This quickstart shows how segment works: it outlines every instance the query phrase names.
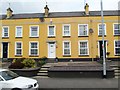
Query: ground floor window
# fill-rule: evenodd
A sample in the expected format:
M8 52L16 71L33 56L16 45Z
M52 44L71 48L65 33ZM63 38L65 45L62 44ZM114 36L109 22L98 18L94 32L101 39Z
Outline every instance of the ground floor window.
M115 52L114 50L115 55L120 55L120 40L115 40L114 45L115 43L114 47L115 45Z
M30 42L30 50L29 55L36 56L38 55L38 42Z
M88 55L88 41L79 41L79 55Z
M16 42L15 45L15 55L22 55L22 42Z
M64 41L63 44L63 55L71 55L71 46L69 41Z

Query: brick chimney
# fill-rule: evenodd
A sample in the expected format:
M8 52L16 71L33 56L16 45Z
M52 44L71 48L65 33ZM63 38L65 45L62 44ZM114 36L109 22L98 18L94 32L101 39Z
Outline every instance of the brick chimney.
M45 17L48 17L49 11L49 9L47 5L44 7L45 11Z
M89 6L87 2L84 8L85 10L85 14L88 15L89 15Z
M12 12L13 12L10 7L9 9L8 7L7 12L7 18L10 18L12 16Z

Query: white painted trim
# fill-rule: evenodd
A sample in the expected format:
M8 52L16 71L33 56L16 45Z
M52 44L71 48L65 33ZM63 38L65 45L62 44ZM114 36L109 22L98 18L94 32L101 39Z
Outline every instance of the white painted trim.
M88 36L89 35L88 31L89 33L88 28L88 24L78 24L78 36ZM87 25L87 35L80 35L79 30L79 25Z
M113 23L113 35L115 35L114 30L114 25L116 24L120 24L120 23ZM118 33L118 35L119 35L119 34Z
M56 58L56 43L54 42L53 41L54 45L55 53L54 51L55 57L52 58ZM48 58L51 58L49 54L50 50L49 51L50 43L46 43L48 44Z
M48 31L47 29L48 35L47 33L48 37L52 37L56 36L56 25L48 25ZM49 28L50 26L54 26L54 35L49 35Z
M15 29L15 37L23 37L23 26L16 26ZM21 27L21 36L17 36L17 27Z
M7 37L9 37L9 26L3 26L2 29L2 37L5 37L4 34L4 28L8 28L8 36Z
M38 56L39 54L39 42L37 41L29 41L29 57L31 54L30 50L31 48L31 43L37 43L38 49L37 47L38 51L38 54L34 56Z
M62 27L62 36L71 36L71 25L69 24L63 24ZM69 35L64 35L64 26L69 26Z
M71 55L71 41L69 40L64 40L63 43L63 55L65 55L64 52L64 42L69 42L70 47L69 45L70 53L69 55Z
M15 55L17 55L16 52L16 45L17 43L21 43L21 55L23 55L23 42L21 41L16 41L15 44Z
M1 58L3 58L3 43L5 42L1 43ZM7 54L7 58L9 58L9 43L7 42L5 43L8 43L8 47Z
M98 40L98 54L99 58L100 56L100 44L99 46L100 42L99 41L103 41L102 40ZM107 43L108 43L105 39L106 45L105 44L106 48L106 54L107 52ZM107 58L107 53L106 56Z
M103 23L105 26L105 35L107 35L107 32L106 23ZM102 24L102 23L98 23L98 36L102 36L103 35L99 35L99 25Z
M79 55L83 56L80 54L80 42L87 42L87 46L88 54L85 55L89 55L89 41L87 40L79 40L78 43L78 55Z
M30 25L29 28L29 37L39 37L39 32L40 30L39 25ZM37 27L37 36L31 36L31 27Z
M116 54L115 51L115 41L120 41L120 40L114 40L114 55L118 55L120 54Z

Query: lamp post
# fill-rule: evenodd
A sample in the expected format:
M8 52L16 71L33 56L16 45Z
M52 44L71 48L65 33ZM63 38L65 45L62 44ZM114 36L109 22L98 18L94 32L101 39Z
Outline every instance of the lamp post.
M104 33L105 35L104 31L104 27L103 22L104 24L103 11L103 5L102 0L101 1L101 12L102 24L102 43L103 55L103 78L106 78L106 68L105 55L105 48L104 45L105 47L104 43L105 45L104 40Z

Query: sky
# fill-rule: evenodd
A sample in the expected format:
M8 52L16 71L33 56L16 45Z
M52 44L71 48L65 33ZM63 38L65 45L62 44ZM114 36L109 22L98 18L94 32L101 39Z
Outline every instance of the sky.
M63 12L78 11L84 11L84 7L85 3L88 3L89 5L89 10L92 11L96 11L101 9L100 4L100 2L101 0L4 0L0 0L0 14L6 14L6 10L8 7L12 7L10 8L12 9L14 14L25 13L44 13L44 8L46 4L46 1L49 8L49 12ZM103 0L101 1L103 1L103 9L106 10L118 10L118 2L120 2L120 0ZM10 6L9 4L10 2Z

